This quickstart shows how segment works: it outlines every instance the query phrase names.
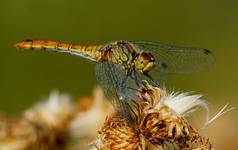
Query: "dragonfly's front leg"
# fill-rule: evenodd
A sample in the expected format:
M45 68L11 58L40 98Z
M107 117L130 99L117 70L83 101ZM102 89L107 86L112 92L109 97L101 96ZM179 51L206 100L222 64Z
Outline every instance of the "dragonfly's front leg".
M154 86L160 87L160 84L159 84L155 81L154 80L149 74L144 74L145 76L149 78L152 82Z

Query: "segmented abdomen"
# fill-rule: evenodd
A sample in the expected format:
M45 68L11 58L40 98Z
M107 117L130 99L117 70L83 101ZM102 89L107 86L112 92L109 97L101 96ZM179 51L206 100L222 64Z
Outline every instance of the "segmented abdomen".
M57 41L39 40L25 40L27 41L20 42L15 45L15 47L19 49L30 50L45 50L50 51L63 52L75 55L78 55L87 59L98 62L106 60L107 54L107 53L109 53L104 50L102 50L102 45L82 45L70 44L62 42Z

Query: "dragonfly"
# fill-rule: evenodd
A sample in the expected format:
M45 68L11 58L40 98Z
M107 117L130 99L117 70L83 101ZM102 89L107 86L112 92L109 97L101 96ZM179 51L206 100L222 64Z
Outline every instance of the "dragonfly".
M152 85L159 86L165 82L169 75L174 74L187 74L200 71L211 67L214 59L210 50L199 48L182 47L165 44L159 42L143 41L129 41L123 40L110 42L103 44L86 45L84 44L73 44L56 41L42 40L27 40L18 43L14 46L18 49L27 50L40 50L60 52L79 56L96 63L96 76L99 83L102 87L106 96L117 110L122 113L128 116L128 102L141 84L143 79L148 80Z

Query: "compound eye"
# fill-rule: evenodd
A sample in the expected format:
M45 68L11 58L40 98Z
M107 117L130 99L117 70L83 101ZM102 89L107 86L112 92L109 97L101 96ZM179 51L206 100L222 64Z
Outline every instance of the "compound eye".
M152 60L153 59L153 55L151 53L147 52L143 52L142 51L141 56L144 60Z

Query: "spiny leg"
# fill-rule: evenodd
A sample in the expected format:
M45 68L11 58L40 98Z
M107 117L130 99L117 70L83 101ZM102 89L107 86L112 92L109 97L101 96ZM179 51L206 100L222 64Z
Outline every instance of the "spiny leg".
M135 69L134 70L133 68L132 73L130 77L134 80L136 85L138 86L136 87L140 87L141 81L141 80L138 75Z
M132 69L129 70L128 70L126 75L121 82L119 90L120 99L126 99L127 101L133 99L134 97L134 93L139 92L140 79L139 81L138 76L137 79L133 79L132 76L133 72L134 73ZM132 85L131 87L129 81L133 82L134 83L135 81L136 87ZM129 80L130 78L134 81ZM127 88L127 92L126 90Z
M155 82L151 76L149 74L145 73L143 74L150 79L155 86L160 87L160 85L156 82Z
M120 86L119 89L119 95L121 100L124 99L125 99L128 97L126 96L125 95L126 90L125 92L127 82L131 73L132 72L128 70L128 73L127 71L126 76L124 76L119 86Z

